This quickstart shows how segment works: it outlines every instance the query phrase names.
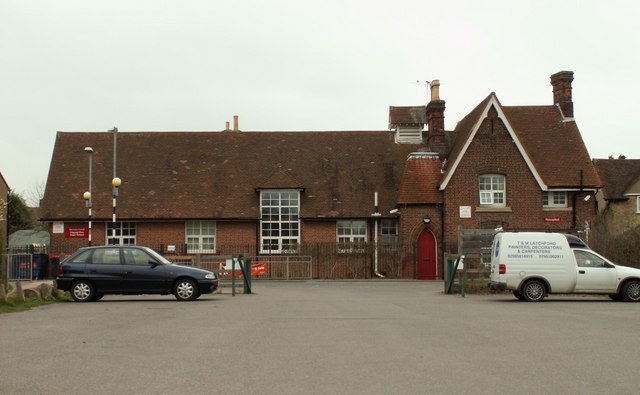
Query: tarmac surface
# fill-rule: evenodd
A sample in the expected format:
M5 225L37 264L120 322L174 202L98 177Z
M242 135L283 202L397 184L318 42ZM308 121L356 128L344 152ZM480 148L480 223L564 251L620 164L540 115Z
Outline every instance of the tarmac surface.
M254 294L232 296L226 287L221 294L205 295L195 302L178 302L171 296L106 296L99 303L61 303L40 307L30 311L0 315L0 394L92 393L163 394L209 393L239 394L637 394L640 382L634 358L640 348L640 304L614 302L602 297L552 296L541 303L522 303L510 295L444 295L442 282L394 281L376 280L351 282L254 282Z

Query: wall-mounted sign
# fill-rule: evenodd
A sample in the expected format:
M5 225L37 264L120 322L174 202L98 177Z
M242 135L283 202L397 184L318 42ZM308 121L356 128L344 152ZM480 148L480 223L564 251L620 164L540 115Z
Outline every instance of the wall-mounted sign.
M545 217L544 220L544 222L548 222L557 223L562 222L562 219L559 217Z
M64 222L54 222L53 225L53 233L56 234L60 234L64 233Z
M65 238L88 238L88 228L68 228L64 230Z
M459 214L460 218L471 218L471 206L460 206L459 209Z

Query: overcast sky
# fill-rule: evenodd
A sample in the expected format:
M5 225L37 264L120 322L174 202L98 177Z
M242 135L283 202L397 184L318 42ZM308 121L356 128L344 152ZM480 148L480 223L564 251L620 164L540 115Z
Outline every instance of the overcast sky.
M573 96L576 120L591 156L599 159L623 154L630 158L640 158L638 104L640 60L640 1L495 1L249 0L40 0L0 0L0 119L2 123L0 146L0 170L12 189L24 195L46 181L56 131L106 131L116 125L120 131L219 131L238 114L241 130L387 130L389 106L426 105L428 87L415 81L441 80L440 97L446 101L446 129L451 129L493 90L503 105L552 105L551 74L564 70L574 71Z

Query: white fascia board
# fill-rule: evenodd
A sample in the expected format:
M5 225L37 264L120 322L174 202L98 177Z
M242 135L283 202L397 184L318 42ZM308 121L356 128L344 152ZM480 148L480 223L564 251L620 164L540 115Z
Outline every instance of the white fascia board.
M465 143L460 154L440 186L440 190L445 190L448 183L455 172L460 162L466 153L480 126L486 117L491 107L495 106L498 116L504 123L519 151L540 187L544 191L549 190L542 180L539 174L533 165L531 160L526 153L521 143L514 132L494 94L487 104L482 114L478 119L475 125L473 126L471 134Z

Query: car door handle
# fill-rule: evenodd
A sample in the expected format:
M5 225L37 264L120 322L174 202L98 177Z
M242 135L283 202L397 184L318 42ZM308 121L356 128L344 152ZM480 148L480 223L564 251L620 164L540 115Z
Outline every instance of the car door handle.
M583 270L579 270L580 275L581 274L585 274L586 272Z

